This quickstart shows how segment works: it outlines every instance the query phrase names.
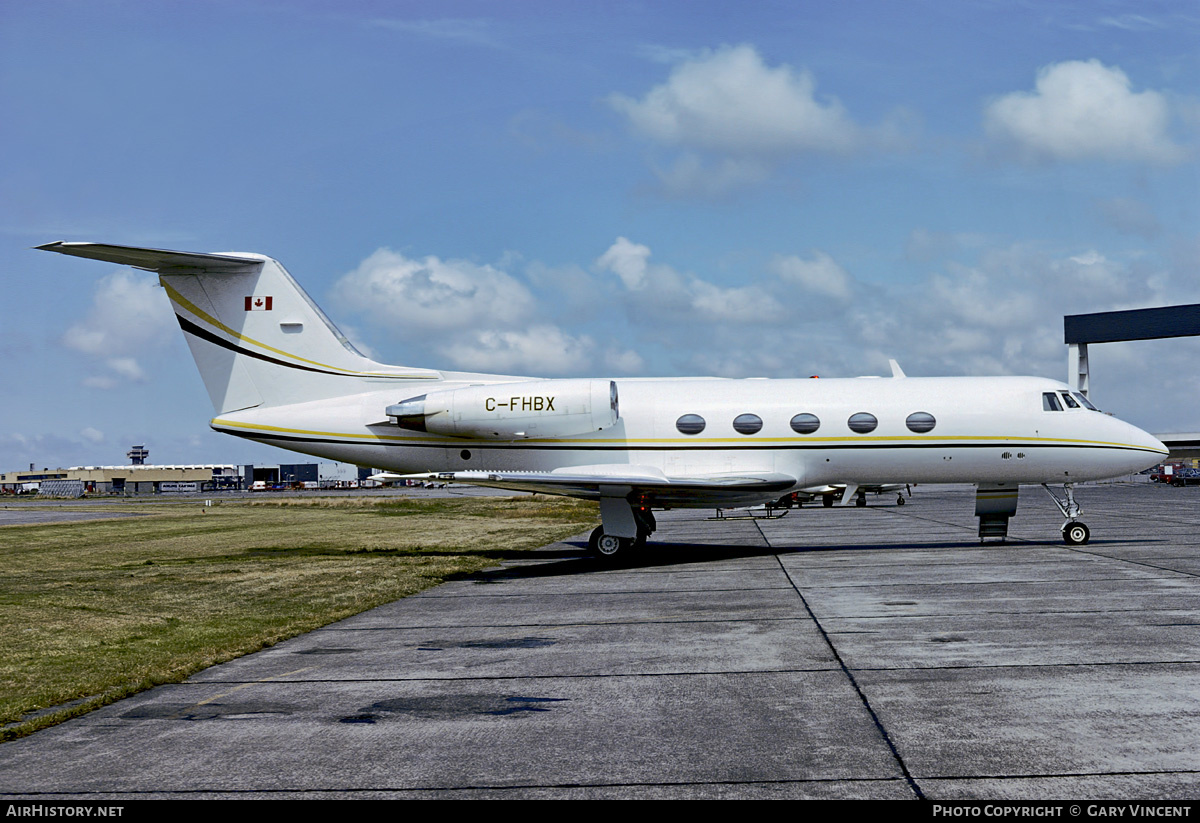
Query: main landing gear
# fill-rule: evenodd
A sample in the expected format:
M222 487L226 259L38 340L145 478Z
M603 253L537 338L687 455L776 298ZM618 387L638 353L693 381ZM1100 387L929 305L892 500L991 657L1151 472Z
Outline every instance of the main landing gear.
M656 529L656 521L650 508L630 506L636 529L635 537L622 537L605 531L604 525L597 527L590 535L588 545L588 553L601 560L615 562L616 560L628 557L633 551L640 550L645 544L648 538Z
M1090 540L1090 531L1085 524L1076 520L1083 511L1074 499L1072 482L1064 484L1065 500L1061 500L1046 484L1041 484L1054 501L1066 519L1061 529L1064 542L1069 545L1084 545Z

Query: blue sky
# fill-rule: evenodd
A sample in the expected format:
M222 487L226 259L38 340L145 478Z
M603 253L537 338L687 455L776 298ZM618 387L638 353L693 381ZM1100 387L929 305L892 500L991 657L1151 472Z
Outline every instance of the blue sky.
M154 462L279 462L286 453L218 436L206 427L212 409L161 291L145 273L30 250L52 240L86 240L199 251L256 251L278 258L353 340L380 360L408 365L552 376L596 375L845 376L885 373L891 356L913 375L1066 374L1063 314L1200 302L1200 9L1193 2L282 2L7 1L0 6L0 383L5 389L0 468L122 463L129 444L146 442ZM1093 398L1104 408L1154 431L1200 430L1200 340L1093 346Z

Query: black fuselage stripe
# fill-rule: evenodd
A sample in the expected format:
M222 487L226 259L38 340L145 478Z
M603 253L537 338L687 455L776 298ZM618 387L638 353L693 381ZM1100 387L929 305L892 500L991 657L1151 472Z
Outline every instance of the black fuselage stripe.
M305 371L341 376L354 376L340 372L296 364L263 354L245 349L206 330L180 315L176 314L177 319L183 331L238 354L253 358L277 365Z
M325 438L242 431L213 427L214 431L254 440L274 440L347 446L383 446L396 448L435 449L460 448L538 451L703 451L821 450L872 449L880 450L911 449L1001 448L1010 449L1042 449L1049 448L1100 449L1161 454L1155 450L1131 446L1086 444L1082 443L1021 443L1017 442L991 443L855 444L716 445L710 446L688 445L660 445L656 446L619 444L599 445L480 443L474 441L430 443L371 441L353 441Z

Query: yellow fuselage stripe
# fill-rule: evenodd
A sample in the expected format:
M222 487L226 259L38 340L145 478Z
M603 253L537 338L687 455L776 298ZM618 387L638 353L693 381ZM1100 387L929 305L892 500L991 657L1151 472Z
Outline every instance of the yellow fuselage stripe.
M1004 436L866 436L851 438L824 437L820 438L694 438L662 439L648 438L626 439L580 439L552 438L512 440L485 440L451 437L416 440L410 436L367 433L352 433L306 430L241 422L217 418L209 422L214 426L220 425L263 432L385 441L400 441L425 444L442 443L448 446L471 444L527 443L533 445L542 444L631 445L659 444L672 445L683 443L698 444L715 444L742 443L748 445L774 443L782 444L815 443L910 442L985 441L1001 443L1011 441L1117 447L1142 450L1144 447L1121 443L1063 438Z

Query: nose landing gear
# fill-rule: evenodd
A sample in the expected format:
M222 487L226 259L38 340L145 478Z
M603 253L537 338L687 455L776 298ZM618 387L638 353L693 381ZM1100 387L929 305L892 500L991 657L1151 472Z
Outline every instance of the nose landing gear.
M1066 519L1061 529L1064 542L1068 545L1084 545L1090 540L1090 530L1085 524L1076 520L1083 510L1076 502L1073 493L1073 483L1064 483L1065 500L1061 500L1044 482L1042 485Z

